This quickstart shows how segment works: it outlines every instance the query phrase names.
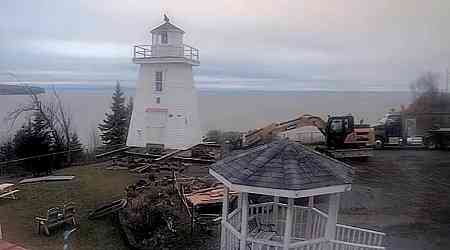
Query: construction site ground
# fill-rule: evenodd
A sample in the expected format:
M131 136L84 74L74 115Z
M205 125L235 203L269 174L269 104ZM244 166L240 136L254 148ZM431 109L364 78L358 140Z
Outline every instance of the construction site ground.
M353 190L343 196L339 218L340 222L366 228L376 229L387 233L386 244L393 250L450 249L450 187L450 155L448 151L408 150L381 150L374 152L374 156L365 162L351 162L355 169ZM74 180L63 182L40 183L28 184L19 186L18 200L0 200L0 220L6 240L16 243L30 249L61 249L63 244L62 230L57 231L49 237L38 235L33 222L33 217L45 215L46 209L51 206L59 205L66 201L74 201L79 205L80 229L73 234L71 241L75 249L128 249L118 229L110 219L89 221L86 216L89 212L102 203L124 197L125 187L142 179L142 175L124 170L106 170L107 163L93 165L72 167L58 171L54 174L77 176ZM205 166L197 168L188 168L184 175L204 176L208 172ZM220 237L217 232L212 234L210 240L205 241L204 249L211 249L216 247ZM1 183L9 180L0 179Z

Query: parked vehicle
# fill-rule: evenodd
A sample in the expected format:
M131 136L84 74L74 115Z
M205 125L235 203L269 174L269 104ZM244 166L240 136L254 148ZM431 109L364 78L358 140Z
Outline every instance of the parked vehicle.
M448 127L449 113L430 112L426 113L410 113L392 112L387 114L374 125L371 127L374 129L375 137L375 144L377 148L382 148L388 146L422 146L431 149L443 149L450 146L450 128ZM442 125L447 127L441 127Z
M314 126L319 129L326 138L326 142L325 146L316 149L335 158L364 158L372 156L372 148L369 147L374 144L374 136L373 129L367 124L355 124L353 115L339 116L330 116L326 122L318 116L304 115L295 119L279 123L274 123L262 128L250 131L244 135L243 142L245 146L252 146L258 144L267 142L271 140L282 132L308 126Z

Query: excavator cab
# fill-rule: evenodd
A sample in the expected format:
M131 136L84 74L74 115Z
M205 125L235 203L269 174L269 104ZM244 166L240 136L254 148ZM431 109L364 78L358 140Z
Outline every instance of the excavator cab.
M326 134L327 146L331 148L342 148L345 143L347 136L354 131L354 120L353 116L337 116L333 117L329 117L326 128Z

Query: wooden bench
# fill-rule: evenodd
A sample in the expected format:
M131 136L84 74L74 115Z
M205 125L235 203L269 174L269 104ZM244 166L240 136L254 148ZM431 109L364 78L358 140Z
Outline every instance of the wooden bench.
M267 224L261 223L258 217L256 216L252 216L248 221L248 236L255 239L267 240L271 240L271 238L277 235L278 235L278 233L275 228L277 226L274 224ZM250 242L252 243L247 244L247 246L250 250L255 249L254 243ZM261 249L261 247L258 248Z
M41 226L44 230L45 235L50 236L50 229L69 223L75 226L77 225L76 214L76 208L74 202L66 203L63 207L53 207L48 209L46 218L39 217L35 217L35 222L37 226L38 234L40 234L41 230Z

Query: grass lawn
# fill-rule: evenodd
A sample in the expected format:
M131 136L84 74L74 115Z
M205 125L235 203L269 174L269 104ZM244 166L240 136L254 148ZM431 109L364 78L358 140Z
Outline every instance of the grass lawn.
M124 188L128 185L137 181L141 177L132 175L127 171L113 171L100 168L96 165L78 166L64 169L53 173L57 175L72 175L76 176L75 180L60 182L38 183L19 185L18 189L22 191L17 195L19 200L0 200L0 223L4 232L5 239L33 250L63 249L63 228L53 231L51 236L38 235L34 222L34 216L45 216L47 209L52 206L61 205L65 202L72 201L77 204L80 224L80 229L71 236L73 249L127 249L119 232L110 219L104 219L93 221L87 220L87 214L98 205L124 196Z

